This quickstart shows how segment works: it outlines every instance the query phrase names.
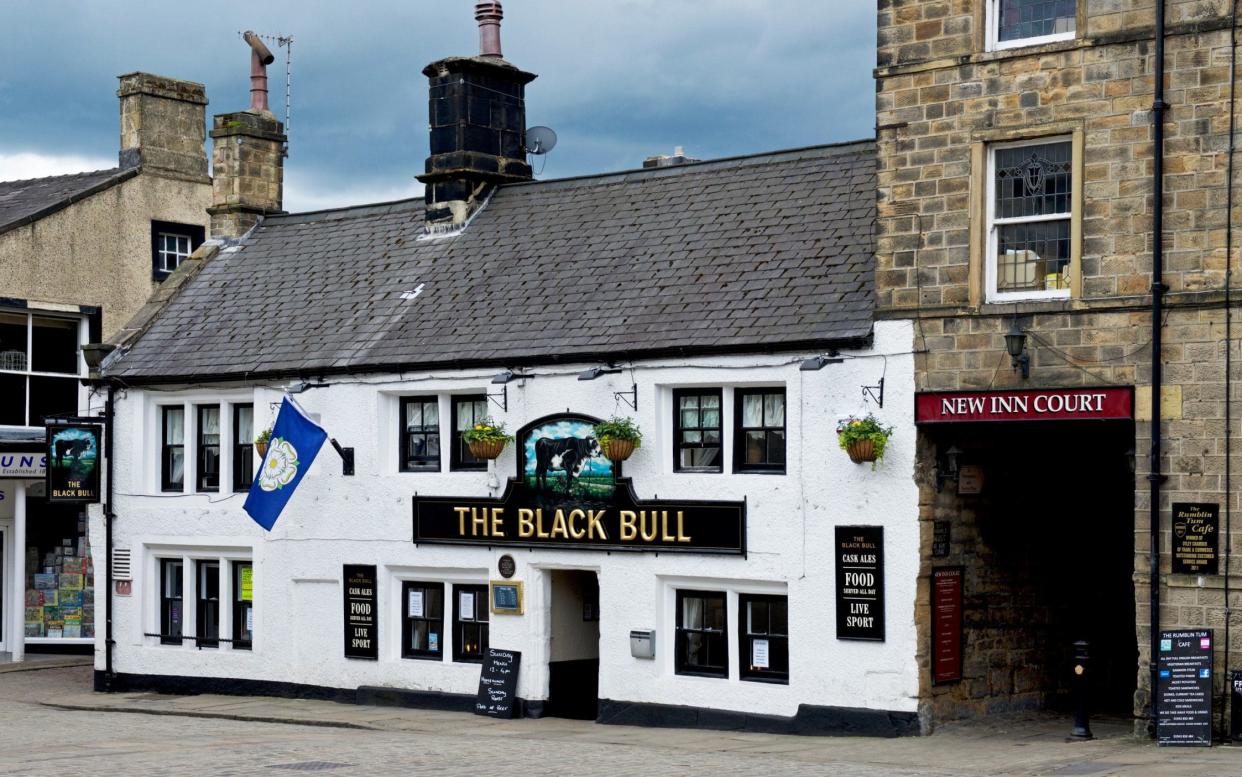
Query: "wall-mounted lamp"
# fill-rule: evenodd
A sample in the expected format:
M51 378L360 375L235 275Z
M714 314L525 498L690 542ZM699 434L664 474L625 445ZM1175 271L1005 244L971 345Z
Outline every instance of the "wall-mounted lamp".
M798 368L802 371L817 371L829 364L835 364L842 363L844 360L835 356L835 352L829 355L819 355L803 360Z
M1026 343L1027 335L1021 330L1015 316L1009 331L1005 336L1006 348L1011 358L1011 365L1014 371L1021 370L1021 375L1024 379L1029 378L1030 368L1030 358L1026 350Z
M952 445L944 452L944 458L945 466L941 467L937 462L936 479L936 488L937 492L942 492L945 482L951 480L955 482L958 480L960 469L959 462L959 458L962 452L956 445Z
M493 384L497 384L501 385L506 384L515 380L524 379L531 377L530 375L524 373L516 372L512 370L505 370L492 378L490 382Z
M608 374L615 374L623 372L622 368L614 365L609 365L605 366L596 366L588 369L578 374L577 379L580 381L587 381L594 380L601 375Z

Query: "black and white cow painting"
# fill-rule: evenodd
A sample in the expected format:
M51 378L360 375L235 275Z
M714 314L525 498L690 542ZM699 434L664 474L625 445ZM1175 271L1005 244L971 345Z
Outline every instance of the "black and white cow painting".
M562 470L565 474L565 494L570 495L573 479L579 475L591 458L600 455L601 449L598 441L594 437L580 438L576 437L560 438L543 437L535 441L536 472L535 470L536 488L547 491L547 475L550 470Z

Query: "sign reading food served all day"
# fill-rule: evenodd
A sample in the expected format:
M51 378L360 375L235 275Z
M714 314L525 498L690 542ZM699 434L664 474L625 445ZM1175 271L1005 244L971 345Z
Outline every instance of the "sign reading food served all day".
M96 424L49 424L46 429L48 448L46 463L47 498L49 502L96 503L100 502L100 439L102 427Z
M838 526L835 531L837 639L885 641L883 542L883 526Z
M941 392L916 393L915 404L916 423L1063 420L1105 420L1128 419L1133 417L1134 392L1132 387L1106 387L1102 388Z
M745 555L746 547L746 502L679 500L646 501L638 499L628 478L619 477L619 466L605 458L593 433L594 418L569 414L539 419L517 434L518 477L510 479L501 498L427 497L416 495L413 500L413 542L418 543L460 544L602 550L624 550Z
M344 654L346 658L378 659L378 614L377 571L375 565L343 565L344 595Z

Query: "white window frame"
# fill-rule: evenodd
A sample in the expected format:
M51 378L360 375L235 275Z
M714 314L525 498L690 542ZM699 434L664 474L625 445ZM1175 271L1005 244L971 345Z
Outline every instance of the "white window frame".
M738 628L741 612L739 596L743 594L782 596L793 602L787 582L674 576L660 576L662 610L657 619L665 632L667 649L658 652L661 675L679 682L698 683L718 686L722 684L737 688L755 688L755 693L768 694L789 693L790 684L761 682L742 678L739 661L741 644ZM707 677L690 674L679 674L676 668L677 595L678 590L694 590L725 593L728 673L722 677ZM795 636L792 624L794 620L791 614L788 640L791 677L793 674Z
M233 632L233 595L232 562L249 562L252 567L252 591L260 591L260 567L255 563L253 548L212 545L165 544L159 543L145 545L144 577L148 594L144 596L143 634L159 634L161 627L161 610L163 593L161 575L161 559L181 560L183 573L182 600L182 633L191 635L183 638L180 645L163 644L159 637L143 636L140 643L149 648L168 651L194 651L198 653L236 653L243 655L259 654L261 647L261 609L258 595L252 598L253 620L251 648L235 650L231 641ZM197 637L198 561L218 562L220 572L220 612L219 633L223 636L217 648L199 648L193 637Z
M1000 12L999 7L1001 0L986 0L985 25L987 40L986 51L998 51L1022 47L1033 46L1075 39L1078 33L1077 26L1077 16L1075 16L1075 29L1071 31L1041 36L1003 41L999 40Z
M488 586L489 580L486 570L440 567L385 567L383 577L388 594L386 606L390 623L395 624L393 628L386 629L380 640L380 660L410 665L423 664L467 668L460 671L469 672L472 666L477 674L478 663L472 662L460 662L452 660L456 646L453 625L453 585L477 585ZM430 657L408 658L403 656L403 644L405 605L403 589L406 582L437 583L443 585L443 632L441 636L441 655L439 659Z
M1070 263L1071 273L1075 271L1072 247L1074 226L1073 203L1081 182L1077 180L1078 168L1072 135L1056 135L1016 141L988 144L986 151L987 157L985 191L985 217L986 239L985 265L986 301L990 303L1053 299L1069 299L1072 294L1072 288L1004 292L998 290L998 227L1013 224L1059 221L1068 221L1071 232L1071 254ZM1070 209L1062 213L1025 217L995 218L995 193L996 152L1000 150L1056 143L1069 143L1071 154L1071 170Z
M0 309L0 311L15 316L26 315L26 362L24 370L0 369L0 374L22 376L25 383L23 418L27 423L23 425L0 425L4 429L42 429L43 424L30 424L30 378L37 377L68 378L73 377L81 378L87 375L85 361L82 355L82 346L88 342L89 336L87 320L85 316L57 310L27 309L14 309ZM78 326L77 371L73 373L62 373L33 371L33 317L55 319L77 322ZM82 412L84 403L83 389L79 384L77 407L65 415L77 415Z
M227 498L236 493L232 488L233 441L232 412L236 404L251 404L254 408L252 419L253 429L260 429L258 420L261 403L257 402L252 392L240 390L229 392L187 394L175 397L153 397L147 409L148 428L143 449L147 451L146 482L146 493L157 496L176 496L180 494L196 494L217 499ZM219 406L221 417L219 465L221 484L218 491L197 491L198 419L197 408L204 405ZM171 406L181 407L183 411L183 443L184 460L183 483L181 492L162 490L163 408ZM256 455L254 463L256 476L261 463Z
M159 243L157 253L159 271L169 273L174 272L184 260L188 259L192 252L192 237L187 234L168 232L158 232L158 239ZM178 242L176 250L170 251L166 249L165 238L175 238ZM168 257L176 257L176 263L169 268L167 261ZM186 250L183 254L179 249L181 240L185 241Z

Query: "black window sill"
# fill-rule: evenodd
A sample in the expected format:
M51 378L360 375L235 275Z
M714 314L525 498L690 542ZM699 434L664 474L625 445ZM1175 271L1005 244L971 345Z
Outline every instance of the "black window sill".
M734 474L748 474L771 475L784 475L788 473L785 468L776 469L774 468L746 468L742 469L734 468Z
M700 677L714 679L728 679L727 671L722 673L702 671L695 671L683 669L677 669L674 674L681 676L685 676Z
M177 494L184 493L184 488L180 486L175 486L173 487L167 486L161 488L161 493L170 493Z
M475 657L465 657L455 656L453 659L453 663L468 663L479 664L483 663L483 656Z
M739 678L746 682L754 682L779 685L789 685L789 679L787 675L779 677L772 676L768 677L743 675Z
M444 659L442 655L426 653L403 653L401 657L404 659L434 661L442 663Z
M403 473L433 473L437 474L441 472L439 464L434 465L418 466L415 467L407 466L400 467L399 471Z
M212 494L219 493L219 487L212 488L204 487L200 487L195 493L205 493Z
M470 465L459 465L451 468L450 472L487 472L487 464L480 465L482 466Z
M723 468L674 468L674 474L723 474Z

